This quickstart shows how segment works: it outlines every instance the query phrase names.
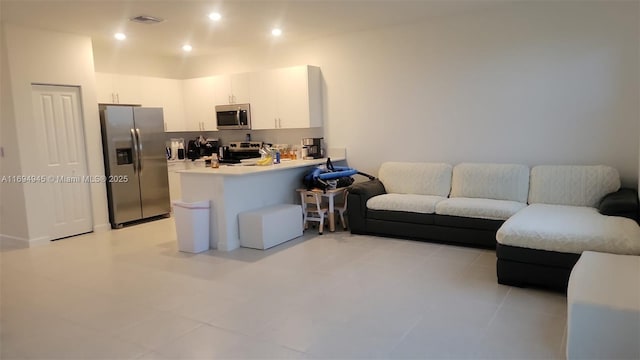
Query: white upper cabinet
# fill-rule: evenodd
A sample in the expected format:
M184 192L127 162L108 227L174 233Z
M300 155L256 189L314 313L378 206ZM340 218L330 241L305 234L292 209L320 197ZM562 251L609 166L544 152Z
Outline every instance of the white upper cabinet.
M104 73L96 73L96 80L98 100L99 103L116 104L141 104L142 87L141 82L143 77L131 75L124 75Z
M320 73L319 68L311 66L299 66L260 72L251 74L250 82L251 96L252 128L257 129L300 128L318 127L322 126L322 107Z
M215 102L214 105L238 104L249 103L250 99L249 81L250 75L248 72L243 74L223 75L213 77L214 97Z
M184 131L185 127L184 119L185 111L183 101L182 81L173 79L102 73L96 73L96 79L98 98L98 103L123 104L131 104L140 105L148 107L162 107L163 109L165 131Z
M273 129L277 128L277 99L276 90L277 86L276 71L263 71L250 74L250 92L251 101L250 105L251 113L251 129Z
M163 108L164 123L165 131L183 131L185 126L185 120L182 85L182 80L152 77L140 77L140 85L141 99L140 104L146 107L159 107Z
M164 113L165 131L216 131L215 105L250 103L252 129L310 128L322 126L322 105L320 68L306 65L251 73L194 78L184 80L103 73L96 73L98 103L115 104L137 104L149 107L162 107Z
M322 127L322 106L320 72L319 67L307 66L299 66L275 70L278 72L279 83L278 96L278 124L279 128L299 128Z
M186 131L211 131L216 130L215 97L214 77L197 78L189 79L183 81L183 96L184 102Z

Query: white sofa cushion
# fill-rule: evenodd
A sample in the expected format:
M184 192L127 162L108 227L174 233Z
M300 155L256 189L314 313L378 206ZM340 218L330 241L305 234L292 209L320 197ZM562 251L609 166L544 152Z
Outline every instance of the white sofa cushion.
M496 220L506 220L520 210L527 206L525 203L505 200L484 199L474 198L450 198L437 203L436 208L436 214Z
M617 191L620 187L620 181L618 171L611 167L602 165L590 166L545 166L535 166L531 171L530 186L528 202L531 204L538 203L596 207L600 201L606 194Z
M430 214L435 213L436 204L446 198L439 196L408 194L384 194L382 195L374 196L367 201L366 205L368 209L377 210L383 210L400 211L422 213Z
M526 203L529 190L529 169L526 165L511 164L467 163L463 163L455 166L453 170L451 197L481 198L501 200L508 200Z
M567 322L567 359L640 359L640 257L636 256L610 254L585 251L571 271L567 292L568 317Z
M451 183L452 165L441 163L419 163L397 162L386 162L381 165L379 172L379 178L385 187L387 193L431 195L447 197L450 191Z
M634 255L640 255L640 226L633 220L627 218L601 215L595 208L587 207L541 204L532 204L517 213L506 221L497 232L496 237L499 244L535 249L580 254L584 251L594 251Z

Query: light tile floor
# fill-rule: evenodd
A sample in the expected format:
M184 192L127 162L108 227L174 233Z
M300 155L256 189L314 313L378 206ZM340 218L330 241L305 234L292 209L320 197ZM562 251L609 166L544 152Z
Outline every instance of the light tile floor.
M166 219L113 231L83 235L32 248L2 248L1 256L0 358L153 359L198 358L511 358L563 358L566 334L566 297L555 293L497 285L495 275L495 253L491 251L413 241L353 235L343 231L319 236L310 229L305 236L266 251L241 249L228 253L210 251L196 255L177 252L173 219Z

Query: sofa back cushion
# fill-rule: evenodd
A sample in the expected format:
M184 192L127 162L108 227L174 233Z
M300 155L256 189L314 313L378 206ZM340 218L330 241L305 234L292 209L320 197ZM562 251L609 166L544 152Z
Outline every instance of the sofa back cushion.
M526 203L529 189L529 169L526 165L514 164L465 163L462 163L455 166L453 170L451 197L479 198L514 201Z
M384 185L387 193L431 195L447 197L449 194L451 186L452 166L444 163L420 163L398 162L386 162L381 165L378 176Z
M533 167L531 172L529 196L528 200L530 204L536 203L579 206L597 207L602 198L609 193L617 191L620 187L620 178L617 170L611 167L602 165L588 166L561 166L546 165Z

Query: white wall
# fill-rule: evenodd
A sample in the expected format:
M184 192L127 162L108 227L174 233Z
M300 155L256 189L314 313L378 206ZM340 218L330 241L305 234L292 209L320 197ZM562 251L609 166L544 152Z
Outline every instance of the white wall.
M0 146L2 146L2 154L0 154L0 177L8 177L21 174L20 158L14 115L8 65L6 47L6 43L3 36L4 32L0 26L0 116ZM0 182L0 240L19 240L24 241L28 239L28 229L23 188L22 183Z
M181 77L184 64L183 58L157 56L137 51L127 47L129 44L122 44L118 48L103 46L97 43L93 43L93 50L95 69L96 72L136 75L177 79Z
M306 44L249 49L225 56L192 58L184 69L183 78L305 64L321 66L325 88L325 135L330 147L346 147L350 165L374 174L382 161L391 160L464 162L512 162L528 164L607 164L618 168L625 186L638 185L638 77L638 42L639 6L637 2L506 2L494 8L420 23L315 40Z
M87 37L61 33L50 32L4 24L4 32L6 43L6 54L8 61L9 77L13 109L13 118L4 118L4 111L2 123L15 123L22 175L38 175L39 170L35 165L33 157L38 155L31 149L39 144L33 144L32 135L37 124L33 121L31 95L33 83L38 83L80 86L82 99L82 115L84 119L84 129L89 175L104 175L99 118L96 96L96 91L91 39ZM28 236L30 241L40 240L49 238L46 222L40 220L49 215L44 213L41 205L42 193L47 187L40 184L28 184L24 186L25 206L28 217ZM104 184L91 184L91 197L94 228L108 228L108 217L106 197L106 189Z

